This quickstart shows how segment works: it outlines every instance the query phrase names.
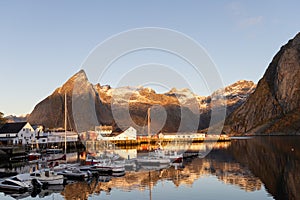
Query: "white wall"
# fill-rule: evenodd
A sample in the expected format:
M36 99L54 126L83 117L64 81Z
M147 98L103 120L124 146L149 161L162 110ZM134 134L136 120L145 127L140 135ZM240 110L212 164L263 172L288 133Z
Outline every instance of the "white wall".
M170 139L192 139L205 138L205 134L201 134L195 133L193 134L173 134L175 135L171 134L173 135L169 134L171 135L165 134L159 134L159 138Z
M18 137L18 139L15 139L14 144L19 143L21 139L23 145L27 144L31 144L36 142L36 135L34 130L30 124L29 123L25 123L27 124L21 129L17 135Z
M100 134L99 133L97 139L100 140L136 140L137 136L136 137L137 133L137 130L132 127L130 127L122 133L116 136L110 137L104 137Z

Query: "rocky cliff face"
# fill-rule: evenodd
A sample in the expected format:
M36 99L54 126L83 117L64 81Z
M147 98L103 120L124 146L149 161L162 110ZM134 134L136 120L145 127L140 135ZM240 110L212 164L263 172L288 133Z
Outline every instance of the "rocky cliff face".
M283 46L273 59L266 71L263 77L259 82L255 91L247 100L244 104L235 110L227 119L225 129L224 127L225 132L234 134L255 133L284 133L293 134L300 133L300 54L300 32L296 37Z
M52 94L35 106L33 112L29 115L28 120L31 124L42 124L49 128L53 128L64 127L65 93L67 97L67 117L68 129L76 130L79 132L87 130L93 130L96 125L102 124L111 125L116 129L125 129L131 126L137 129L139 133L146 133L147 117L147 110L151 107L151 130L154 134L160 131L166 132L187 131L192 131L204 129L209 126L211 109L228 103L227 114L231 113L237 107L243 103L254 90L256 85L250 81L240 81L229 86L222 90L216 91L210 97L199 96L186 89L177 90L173 89L164 94L158 94L153 90L149 88L138 87L130 87L112 88L107 85L101 86L100 84L92 85L88 80L84 71L80 71L72 77L61 87L55 90ZM225 91L225 99L213 102L212 98L219 95Z

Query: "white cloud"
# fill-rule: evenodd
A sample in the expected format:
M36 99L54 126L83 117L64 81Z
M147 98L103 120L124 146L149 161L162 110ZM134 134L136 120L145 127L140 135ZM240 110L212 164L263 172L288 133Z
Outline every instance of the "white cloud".
M263 16L258 16L254 17L251 17L243 19L239 22L239 27L245 28L255 26L261 24L263 21Z
M240 16L244 14L244 12L245 12L243 7L240 2L232 2L227 5L227 10L232 14L236 16Z
M240 28L247 28L256 26L262 23L264 19L264 17L262 16L250 16L252 15L247 12L249 12L244 5L240 2L235 1L228 4L227 4L226 8L230 13L230 14L233 18L233 20L239 29Z

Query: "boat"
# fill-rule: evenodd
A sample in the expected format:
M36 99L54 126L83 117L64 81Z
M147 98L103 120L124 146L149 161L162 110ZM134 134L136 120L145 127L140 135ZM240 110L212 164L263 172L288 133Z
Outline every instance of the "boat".
M41 153L37 152L30 152L28 155L28 160L31 161L37 160L41 158Z
M52 164L50 162L61 161L66 161L66 154L52 154L50 155L45 156L47 157L43 157L44 161L48 162L50 163L48 164Z
M0 190L6 192L18 192L23 193L32 189L32 187L24 182L8 178L3 180L0 183Z
M138 166L151 166L168 165L166 166L170 165L171 161L168 157L152 153L153 152L149 152L148 155L148 156L137 157L136 160ZM149 139L151 135L150 132L151 131L150 124L151 118L150 116L151 112L149 107L147 113L148 121L148 137ZM150 144L149 145L150 147Z
M149 155L149 156L138 157L136 160L138 165L170 165L171 162L169 158L163 157L154 156L150 154Z
M53 148L48 148L47 150L46 148L46 153L49 154L59 154L63 153L63 149Z
M113 161L110 159L103 159L98 161L100 161L100 162L94 165L97 170L101 173L102 172L106 172L111 173L117 175L118 173L122 174L123 172L125 175L125 162L119 161Z
M85 161L85 165L93 165L101 162L101 159L95 157L88 154Z
M170 162L173 163L178 163L182 162L183 158L183 154L181 153L176 152L178 151L168 150L164 150L160 144L159 143L159 148L155 149L153 153L152 151L150 154L155 157L159 157L166 158L170 159Z
M104 153L99 156L95 157L89 154L88 153L85 161L86 166L87 165L93 165L99 163L101 163L103 159L109 159L113 161L117 160L121 157L117 154L111 153Z
M25 174L26 175L22 174L18 174L18 175L11 177L10 179L17 181L23 182L24 183L30 186L31 188L36 189L41 189L43 187L43 183L40 182L37 178L33 177L31 177Z
M29 174L24 174L24 176L26 175L31 177L35 177L38 180L44 184L45 183L49 185L62 185L64 182L64 177L63 175L59 175L55 172L50 170L51 169L46 169L42 170L37 170Z
M75 168L72 168L66 169L62 171L57 173L58 175L62 175L69 180L79 180L83 181L93 176L91 172L89 170L85 171L81 171L77 168L73 167Z

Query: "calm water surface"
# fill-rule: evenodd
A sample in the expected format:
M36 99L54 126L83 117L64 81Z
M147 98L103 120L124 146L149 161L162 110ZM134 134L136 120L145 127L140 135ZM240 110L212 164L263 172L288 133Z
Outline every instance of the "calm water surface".
M230 142L222 143L218 143L210 154L204 158L196 158L185 160L182 166L168 167L170 168L151 171L128 171L124 177L113 177L107 182L76 182L63 186L54 187L42 192L33 198L29 193L17 198L22 199L99 199L116 200L149 199L158 200L162 199L166 200L183 199L208 199L212 200L227 199L254 199L265 200L269 199L286 200L296 200L300 199L300 137L260 137L245 139L234 139ZM0 199L13 199L10 195L6 195L1 192ZM193 144L192 149L203 148L203 144ZM22 170L28 169L23 167Z

